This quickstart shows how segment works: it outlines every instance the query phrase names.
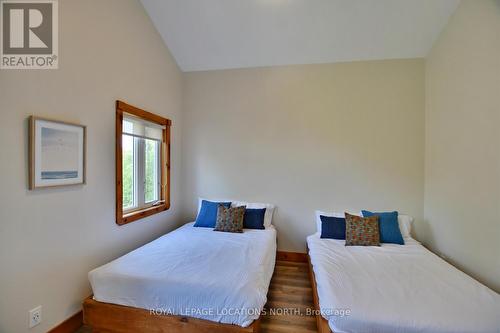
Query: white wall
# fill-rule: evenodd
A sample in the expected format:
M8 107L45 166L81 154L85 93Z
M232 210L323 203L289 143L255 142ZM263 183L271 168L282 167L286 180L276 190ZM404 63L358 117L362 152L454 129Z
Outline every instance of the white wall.
M178 224L180 179L180 137L181 74L145 12L138 1L113 0L99 1L64 0L59 2L60 61L58 70L0 70L0 153L0 332L10 333L33 332L45 332L79 310L83 299L91 293L87 277L88 271L157 237ZM115 193L114 188L115 165L114 161L115 99L122 99L173 120L172 157L172 207L170 211L121 227L115 225L114 212ZM27 117L32 114L80 123L88 126L87 185L31 191L27 190L28 146ZM28 310L38 305L43 305L43 323L32 330L28 330Z
M299 251L304 252L306 236L315 232L314 210L396 209L416 217L417 232L423 215L424 155L424 64L422 59L414 59L279 67L186 73L183 94L183 194L186 218L195 219L197 196L275 203L277 207L274 222L278 230L278 245L280 250Z
M428 245L437 252L447 256L451 262L494 289L500 292L500 71L500 0L464 0L460 5L434 46L426 62L426 136L425 239Z

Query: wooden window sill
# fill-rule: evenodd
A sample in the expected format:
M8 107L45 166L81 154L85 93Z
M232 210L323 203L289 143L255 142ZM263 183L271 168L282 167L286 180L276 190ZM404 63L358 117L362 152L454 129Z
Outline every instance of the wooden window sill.
M117 224L122 225L141 219L149 216L168 210L170 207L166 204L168 203L163 203L163 204L146 208L141 210L134 211L123 215L122 218L117 221Z

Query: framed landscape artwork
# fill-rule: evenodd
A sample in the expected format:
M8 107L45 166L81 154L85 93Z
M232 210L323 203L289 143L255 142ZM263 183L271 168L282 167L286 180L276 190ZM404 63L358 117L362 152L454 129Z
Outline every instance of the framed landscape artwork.
M30 189L58 186L81 184L85 184L86 126L62 122L31 116L30 121Z

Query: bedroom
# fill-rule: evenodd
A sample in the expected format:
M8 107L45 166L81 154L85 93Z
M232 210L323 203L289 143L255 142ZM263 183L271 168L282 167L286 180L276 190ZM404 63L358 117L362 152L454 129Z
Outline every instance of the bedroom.
M246 203L272 203L271 224L276 232L275 241L259 248L277 256L264 273L274 272L275 278L263 278L262 298L253 307L267 301L290 312L261 319L261 331L300 332L285 322L302 324L304 331L315 331L316 319L293 312L315 308L307 261L295 263L318 251L307 238L319 232L315 211L360 214L361 210L391 212L414 218L409 233L417 249L425 248L443 259L435 264L445 267L443 285L453 286L449 273L453 266L473 278L470 285L486 289L498 308L500 287L500 139L497 128L500 118L500 4L498 0L418 0L398 1L296 0L208 1L62 0L53 2L51 16L41 7L25 20L33 30L42 16L52 18L52 43L46 42L47 34L36 30L23 34L50 46L57 57L39 64L48 68L7 68L18 53L8 53L5 31L16 31L15 18L26 7L3 9L3 5L19 6L20 1L2 1L2 59L0 73L1 216L0 231L0 332L71 332L83 323L82 302L94 293L88 273L164 236L185 237L171 232L198 219L200 198L223 202L241 202L256 214L271 211L271 206L251 206ZM134 199L126 202L157 213L118 225L129 207L117 206L117 175L126 169L117 167L117 101L123 101L122 110L132 106L169 121L140 120L138 128L151 129L148 135L129 132L129 136L160 142L155 151L153 192L137 185L144 171L132 177ZM84 158L64 166L66 173L37 175L37 132L31 130L37 119L50 121L55 131L68 122L76 134L66 136L68 156ZM211 228L192 228L211 237L242 237L248 246L257 246L250 239L262 229L239 234L212 232ZM345 302L330 307L359 309L372 304L369 292L355 304L332 291ZM293 282L304 293L283 304ZM404 324L403 317L387 311L393 328ZM189 257L178 267L186 274L196 270ZM423 283L431 277L425 274L406 278L405 283ZM155 206L147 207L139 192L153 194ZM36 179L43 183L81 183L48 188L36 185ZM30 328L33 311L41 305L38 324ZM344 247L369 251L397 246ZM406 295L404 285L386 295ZM322 297L318 284L319 300L328 308L329 295ZM486 314L482 309L467 314L469 319ZM421 269L402 263L393 270ZM337 331L357 331L332 322ZM247 255L237 243L233 243L235 254ZM334 274L328 281L353 281ZM130 198L123 178L122 199ZM454 326L453 332L481 331ZM414 309L427 308L416 298ZM230 268L215 262L214 266L223 271ZM160 160L169 157L168 171ZM392 257L379 258L381 267ZM6 26L5 12L13 13ZM249 286L258 280L247 275ZM324 239L326 245L343 241ZM198 278L200 284L214 277ZM311 265L321 267L320 258ZM369 331L378 328L368 322ZM403 224L399 229L406 241ZM196 312L185 318L200 317ZM45 178L72 177L68 180Z

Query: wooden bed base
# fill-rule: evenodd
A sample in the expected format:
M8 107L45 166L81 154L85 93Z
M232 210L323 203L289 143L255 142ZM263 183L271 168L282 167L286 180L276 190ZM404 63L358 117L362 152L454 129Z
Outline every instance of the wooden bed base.
M309 250L307 247L307 256L309 267L309 275L313 292L313 301L315 309L318 313L316 313L316 317L317 327L319 333L333 333L328 324L327 320L321 316L320 311L319 301L315 276L311 262L309 254Z
M92 296L84 300L83 307L83 323L91 328L93 333L169 333L173 332L184 333L209 333L213 332L222 333L256 333L260 332L260 317L247 327L243 327L235 325L218 323L210 321L183 316L165 315L159 315L151 314L149 310L95 301Z

